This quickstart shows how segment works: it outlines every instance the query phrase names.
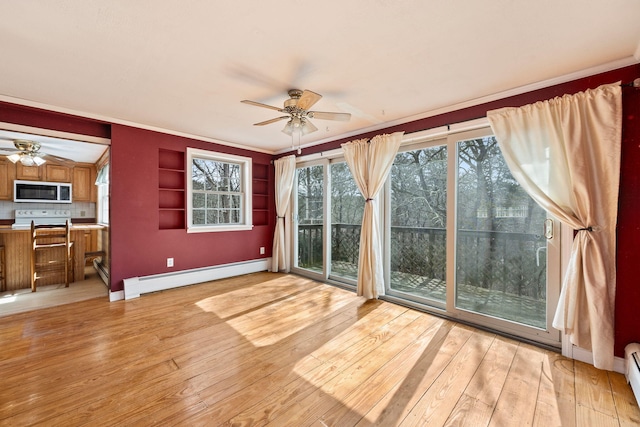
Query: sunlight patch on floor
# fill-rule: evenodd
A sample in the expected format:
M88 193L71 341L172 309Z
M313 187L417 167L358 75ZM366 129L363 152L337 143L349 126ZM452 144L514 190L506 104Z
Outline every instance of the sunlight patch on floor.
M0 299L0 304L5 304L15 302L17 298L15 295L6 295L1 298Z

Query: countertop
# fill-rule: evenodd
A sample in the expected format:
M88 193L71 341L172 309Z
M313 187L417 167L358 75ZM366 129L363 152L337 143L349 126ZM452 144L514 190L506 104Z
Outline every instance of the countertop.
M94 230L99 230L108 228L109 227L101 224L79 223L81 224L71 224L71 231ZM0 233L15 232L30 232L30 228L13 229L11 225L0 225Z

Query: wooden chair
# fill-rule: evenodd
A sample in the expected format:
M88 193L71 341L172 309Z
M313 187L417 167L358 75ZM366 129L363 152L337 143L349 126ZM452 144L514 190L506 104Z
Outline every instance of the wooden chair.
M74 258L73 243L70 238L70 229L68 220L63 226L39 225L37 227L32 220L31 225L31 286L32 292L36 292L37 280L49 274L59 274L64 271L65 287L69 287L70 277L73 282L74 274Z

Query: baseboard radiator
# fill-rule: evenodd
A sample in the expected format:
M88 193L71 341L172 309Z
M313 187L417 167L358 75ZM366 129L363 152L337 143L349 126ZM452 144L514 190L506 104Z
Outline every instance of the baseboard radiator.
M268 270L270 264L270 258L256 260L188 270L184 270L172 273L169 273L124 279L124 300L140 297L141 294L153 292L215 280Z
M625 350L626 370L626 379L631 386L639 406L640 404L640 343L633 343L626 346Z

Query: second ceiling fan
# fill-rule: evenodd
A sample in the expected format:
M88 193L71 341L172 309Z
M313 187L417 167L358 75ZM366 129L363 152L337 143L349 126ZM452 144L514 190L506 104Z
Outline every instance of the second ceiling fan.
M269 109L288 114L280 117L253 124L257 126L261 126L277 122L281 120L289 119L282 132L291 135L297 131L303 135L314 132L318 130L309 119L346 121L350 120L351 114L334 112L309 111L310 108L323 97L313 91L307 90L292 89L288 91L289 99L284 102L284 108L277 107L250 100L243 100L240 102Z

